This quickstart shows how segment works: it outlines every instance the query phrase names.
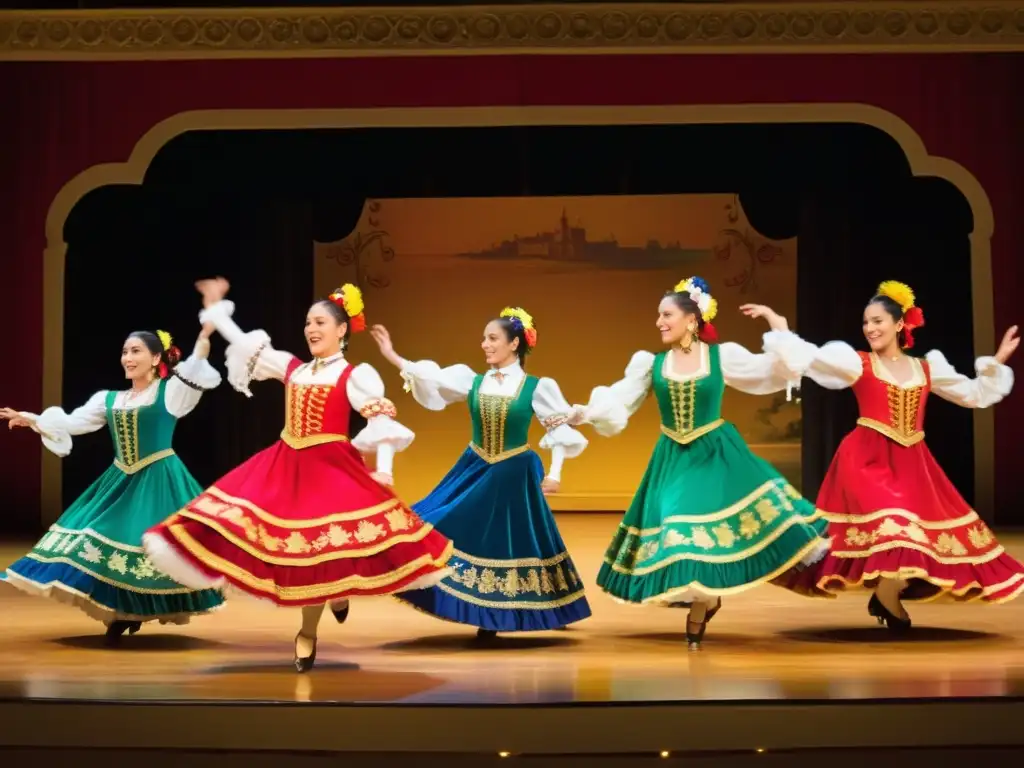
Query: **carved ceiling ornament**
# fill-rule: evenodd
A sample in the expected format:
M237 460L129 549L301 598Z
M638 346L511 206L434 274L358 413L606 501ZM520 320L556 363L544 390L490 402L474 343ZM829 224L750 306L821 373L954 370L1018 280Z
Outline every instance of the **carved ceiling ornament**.
M0 60L35 60L232 58L554 52L617 53L803 51L1024 50L1024 0L934 0L863 0L848 2L764 2L742 4L729 2L664 4L627 3L331 9L217 9L183 10L0 11Z

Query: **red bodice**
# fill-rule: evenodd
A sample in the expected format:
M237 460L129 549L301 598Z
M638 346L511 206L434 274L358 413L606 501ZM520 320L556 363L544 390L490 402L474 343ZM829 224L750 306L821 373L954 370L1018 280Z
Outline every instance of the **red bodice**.
M299 384L292 382L292 376L299 369L310 364L293 359L285 374L285 424L280 438L292 448L298 449L330 442L344 442L350 439L351 420L353 411L347 395L347 382L352 373L354 366L349 363L334 385L310 384Z
M853 386L859 409L858 425L875 430L903 446L913 445L924 439L924 428L925 404L930 388L930 374L927 362L916 358L910 358L915 374L907 384L900 386L890 381L876 355L859 351L863 366L863 374Z

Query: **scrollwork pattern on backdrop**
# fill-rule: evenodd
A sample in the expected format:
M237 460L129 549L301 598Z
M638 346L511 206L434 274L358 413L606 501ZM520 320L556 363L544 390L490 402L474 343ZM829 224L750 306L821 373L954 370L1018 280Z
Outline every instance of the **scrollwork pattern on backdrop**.
M380 200L368 200L366 204L366 215L355 232L344 239L337 248L331 248L326 257L344 268L354 267L355 275L354 281L364 292L370 289L383 289L391 285L385 265L394 260L396 251L388 244L389 233L381 227L380 216L383 206Z
M737 226L728 226L719 231L720 242L714 248L716 258L721 261L731 261L734 256L740 256L742 261L736 272L725 278L724 283L727 287L738 288L743 295L758 288L757 275L759 268L771 264L782 254L782 249L766 239L761 237L748 226L741 229ZM740 206L736 195L726 206L728 224L738 226L740 218Z

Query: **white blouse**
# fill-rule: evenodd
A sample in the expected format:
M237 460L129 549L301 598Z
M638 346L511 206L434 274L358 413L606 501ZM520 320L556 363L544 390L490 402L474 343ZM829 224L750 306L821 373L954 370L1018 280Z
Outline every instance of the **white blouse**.
M467 400L477 374L469 366L458 364L441 369L434 361L424 360L415 362L402 360L401 373L416 402L430 410L440 411L449 405ZM547 477L556 482L560 481L564 459L578 457L588 445L587 439L579 432L565 423L550 430L544 422L554 417L569 416L572 410L555 381L550 378L540 378L532 398L533 412L546 430L539 447L551 451L551 463ZM493 369L486 374L480 387L480 394L514 396L526 374L519 361L500 369Z
M764 395L786 390L788 398L792 388L798 384L803 372L810 364L816 347L790 331L768 331L763 336L764 353L759 354L750 352L739 344L728 342L719 345L719 361L725 384L747 394ZM621 432L649 394L652 385L655 354L643 350L634 354L626 368L624 377L613 385L594 388L587 406L574 406L581 412L582 422L591 424L600 435L612 436ZM708 345L700 343L701 364L697 371L682 378L671 371L671 355L665 355L663 375L668 379L685 380L706 376L710 365Z
M69 414L59 407L49 407L40 415L24 412L19 414L32 422L32 427L41 437L44 446L57 456L64 457L70 454L73 446L72 437L92 433L104 427L106 423L106 400L108 389L93 394L86 403ZM221 374L207 362L210 346L208 339L201 339L196 342L192 355L175 367L175 375L171 376L165 385L164 404L170 414L179 419L189 414L198 404L204 391L216 388L221 382ZM147 389L135 395L131 390L119 391L115 397L113 407L117 409L133 409L153 404L159 389L157 379ZM182 379L196 385L197 389L185 383Z
M268 334L263 329L244 333L232 319L234 303L226 299L200 312L200 323L211 322L229 344L226 351L226 363L229 384L235 389L250 398L249 381L274 379L283 381L294 355L272 348ZM376 453L376 470L381 473L392 476L394 454L408 448L415 438L414 433L387 414L377 414L368 418L367 426L351 441L353 446L362 453ZM371 365L363 363L354 367L346 385L346 395L354 410L359 411L376 402L385 400L385 386L379 374ZM342 357L314 372L311 366L302 366L293 373L291 381L298 384L336 385L341 375L351 364Z
M995 405L1011 392L1014 381L1013 370L990 356L978 357L975 362L976 378L972 379L956 371L940 351L933 350L924 355L931 372L932 389L939 397L966 408L986 408ZM805 375L824 388L836 390L851 387L863 375L863 362L856 350L846 342L832 341L818 348ZM918 373L919 366L914 367L915 377L905 382L898 382L885 367L884 362L880 361L876 369L880 378L898 387L921 386L925 384L922 374Z

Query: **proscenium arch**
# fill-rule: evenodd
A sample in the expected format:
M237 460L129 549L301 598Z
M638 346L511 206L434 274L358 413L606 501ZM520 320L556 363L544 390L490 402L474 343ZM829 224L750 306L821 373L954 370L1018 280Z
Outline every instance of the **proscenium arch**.
M994 218L991 204L981 184L967 169L950 159L929 155L922 139L910 125L894 114L869 104L812 104L644 106L390 108L285 110L209 110L181 112L156 124L139 139L126 162L95 165L78 174L60 189L49 208L45 225L43 326L44 330L42 403L60 403L62 398L64 323L65 223L76 203L91 190L114 184L142 185L146 171L161 148L182 133L206 130L281 130L371 128L444 128L615 125L651 125L849 123L868 125L888 134L901 147L915 176L934 176L950 182L963 194L973 213L974 229L970 236L974 350L995 348L995 320L991 299L993 287L991 252ZM974 443L975 506L988 519L994 508L994 415L991 409L974 409ZM41 521L49 526L62 511L61 461L41 447Z

